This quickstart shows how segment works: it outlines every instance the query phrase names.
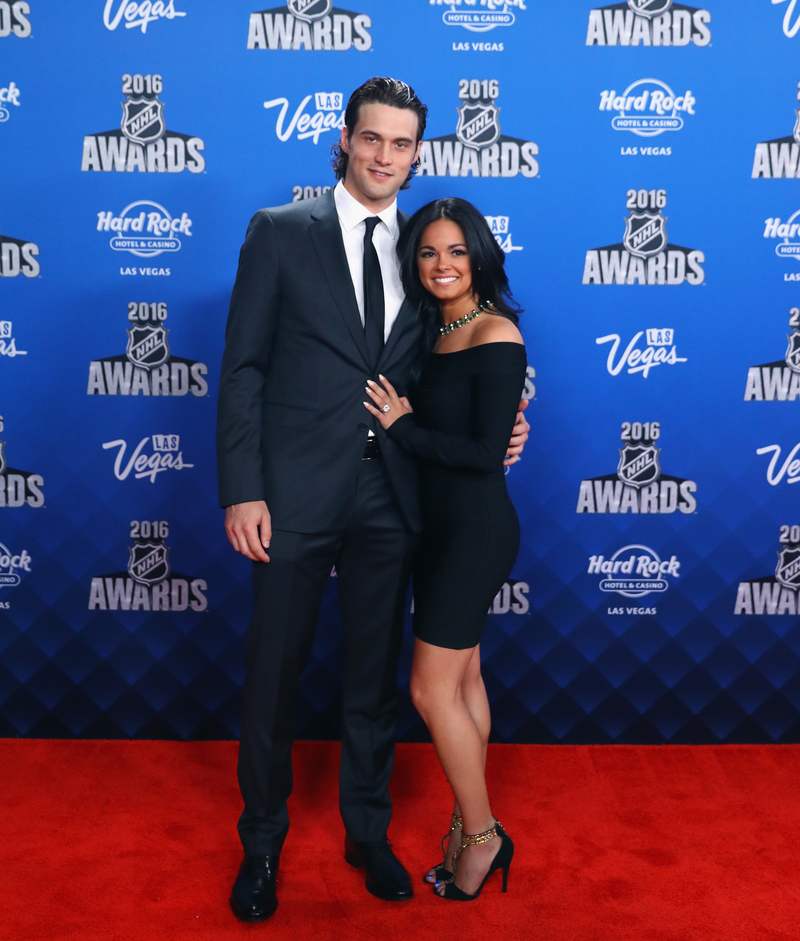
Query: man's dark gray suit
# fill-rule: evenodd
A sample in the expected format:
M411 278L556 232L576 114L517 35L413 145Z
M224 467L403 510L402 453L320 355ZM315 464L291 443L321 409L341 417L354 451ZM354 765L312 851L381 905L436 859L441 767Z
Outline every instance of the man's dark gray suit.
M239 760L239 781L245 805L238 827L246 855L278 855L289 827L286 800L292 790L291 749L297 717L298 677L309 655L321 597L334 563L337 571L345 650L340 805L347 836L358 842L384 839L391 815L388 781L392 770L398 697L395 678L411 552L419 526L416 470L410 457L391 440L363 407L365 382L382 372L403 396L422 331L417 311L405 300L377 363L370 362L332 193L254 214L246 233L231 301L220 381L217 438L220 505L265 500L273 521L268 563L254 562L255 608L247 639L247 669ZM378 436L383 459L362 461L369 429ZM401 228L408 218L398 213Z

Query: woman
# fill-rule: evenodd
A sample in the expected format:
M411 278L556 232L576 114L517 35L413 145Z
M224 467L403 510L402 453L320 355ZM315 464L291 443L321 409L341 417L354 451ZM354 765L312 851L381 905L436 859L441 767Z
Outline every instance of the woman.
M476 899L489 875L502 868L504 892L513 851L513 843L491 813L484 773L490 725L489 706L480 671L479 640L489 606L513 567L519 544L519 522L506 490L503 461L525 377L526 357L503 266L505 257L480 213L463 199L449 198L426 204L409 221L398 246L406 295L417 304L426 323L426 341L412 405L381 376L381 384L369 382L367 408L394 439L419 460L423 529L414 575L415 605L411 698L431 733L436 751L455 798L449 845L443 863L425 875L439 896L460 900Z

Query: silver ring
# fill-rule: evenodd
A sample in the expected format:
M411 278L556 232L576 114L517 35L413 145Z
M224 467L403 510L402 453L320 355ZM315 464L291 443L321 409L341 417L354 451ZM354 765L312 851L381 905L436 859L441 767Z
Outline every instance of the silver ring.
M383 413L388 413L390 410L390 404L386 403L382 408Z

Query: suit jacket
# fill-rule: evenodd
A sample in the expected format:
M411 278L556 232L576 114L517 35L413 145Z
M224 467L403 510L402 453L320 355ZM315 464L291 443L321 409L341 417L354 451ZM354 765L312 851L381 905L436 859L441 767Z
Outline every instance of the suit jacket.
M378 435L385 465L408 525L419 530L417 482L413 460L384 431L364 407L366 380L382 372L403 396L422 333L420 315L407 299L403 304L376 367L370 363L332 192L320 197L257 212L251 219L240 254L238 270L230 304L219 389L217 435L219 497L221 506L265 499L275 528L298 532L325 531L352 493L369 428ZM404 226L409 217L398 212L399 226Z

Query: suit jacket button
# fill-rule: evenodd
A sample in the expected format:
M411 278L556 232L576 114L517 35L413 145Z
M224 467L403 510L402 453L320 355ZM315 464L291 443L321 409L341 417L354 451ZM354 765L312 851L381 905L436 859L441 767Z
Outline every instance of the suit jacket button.
M358 426L359 431L364 432L368 431L368 427L365 422L361 422Z

